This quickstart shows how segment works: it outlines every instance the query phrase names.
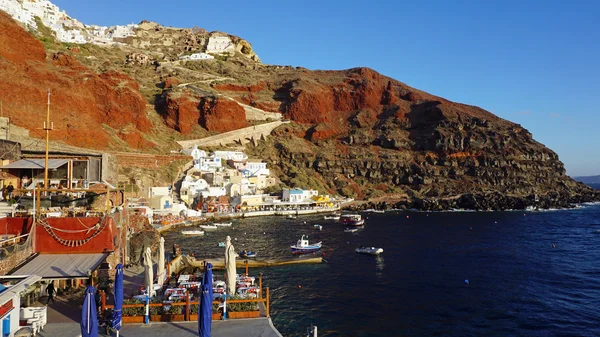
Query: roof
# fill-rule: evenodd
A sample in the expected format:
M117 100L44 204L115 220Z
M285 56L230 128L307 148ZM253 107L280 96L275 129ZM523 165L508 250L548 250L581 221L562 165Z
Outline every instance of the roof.
M45 159L41 158L37 159L22 159L1 167L0 168L5 169L44 169L45 165ZM54 169L58 168L70 161L66 159L48 159L48 169Z
M89 277L88 271L90 273L96 270L109 254L105 253L95 253L91 254L40 254L11 274L34 275L38 275L45 279L85 278Z

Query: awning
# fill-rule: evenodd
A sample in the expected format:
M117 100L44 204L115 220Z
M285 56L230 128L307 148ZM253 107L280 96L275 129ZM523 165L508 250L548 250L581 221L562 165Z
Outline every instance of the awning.
M0 169L44 169L45 165L45 159L22 159L1 167ZM69 162L67 159L48 159L48 169L55 169L60 167Z
M26 264L10 274L31 275L38 275L45 279L85 278L89 277L91 273L95 271L106 258L109 255L105 253L96 253L92 254L41 254L35 257Z

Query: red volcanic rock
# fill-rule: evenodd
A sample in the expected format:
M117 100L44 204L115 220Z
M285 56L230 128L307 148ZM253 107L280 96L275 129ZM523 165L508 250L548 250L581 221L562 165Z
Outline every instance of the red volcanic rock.
M165 100L165 123L170 127L184 134L188 134L191 132L194 125L198 125L200 116L198 108L199 101L195 98L190 96L186 93L177 95L167 94Z
M51 135L52 140L61 140L70 145L100 149L109 148L110 138L100 125L104 124L119 129L130 124L144 133L152 127L146 115L146 100L138 93L138 84L125 74L112 71L99 75L83 65L71 56L62 52L51 56L50 62L46 61L45 52L41 43L24 30L6 14L0 12L0 75L3 79L0 83L0 90L3 94L4 113L10 115L12 123L30 129L32 137L42 137L43 133L38 130L43 124L47 108L47 90L51 90L51 118L55 128Z
M227 91L235 91L239 92L243 91L254 92L258 92L264 90L267 84L263 81L259 82L259 83L248 86L237 85L231 84L217 84L213 85L214 88L218 90Z
M0 37L0 55L11 63L19 64L23 64L29 61L45 62L46 52L41 42L36 39L32 38L30 34L21 27L6 13L4 11L0 11L0 28L1 32ZM26 40L27 45L23 44Z
M172 88L180 84L181 83L177 78L173 77L168 77L164 82L164 89L167 89Z
M244 108L234 101L220 98L204 97L199 105L200 113L200 125L210 131L216 131L223 132L230 131L245 127L247 126L245 112Z
M151 148L157 145L146 140L141 133L137 130L125 130L118 133L119 138L125 141L130 147L142 149L147 148Z

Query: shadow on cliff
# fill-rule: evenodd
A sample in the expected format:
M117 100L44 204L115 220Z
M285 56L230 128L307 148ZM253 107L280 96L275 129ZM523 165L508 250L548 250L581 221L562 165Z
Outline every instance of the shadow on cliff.
M445 117L439 106L442 102L438 101L431 101L412 105L410 111L405 115L409 123L408 132L409 130L409 138L413 143L413 150L418 151L436 151L436 143L438 136L437 128Z

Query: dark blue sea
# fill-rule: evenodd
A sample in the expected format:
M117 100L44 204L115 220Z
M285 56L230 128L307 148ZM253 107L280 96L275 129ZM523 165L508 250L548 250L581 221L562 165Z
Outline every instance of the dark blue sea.
M280 217L234 220L233 228L223 228L199 238L182 237L176 232L167 233L167 244L180 243L185 252L204 257L221 257L224 250L216 245L228 235L232 236L236 249L256 250L260 257L290 257L289 247L303 234L309 234L311 241L323 241L326 263L318 265L299 265L251 270L251 274L264 273L264 286L271 287L273 324L285 336L305 336L311 324L318 326L319 336L600 336L600 205L585 205L578 209L531 212L393 212L382 214L363 213L367 225L357 233L344 233L342 225L315 215L291 220ZM385 252L379 257L355 253L354 249L362 244L382 247ZM312 229L315 223L324 225L322 232Z

